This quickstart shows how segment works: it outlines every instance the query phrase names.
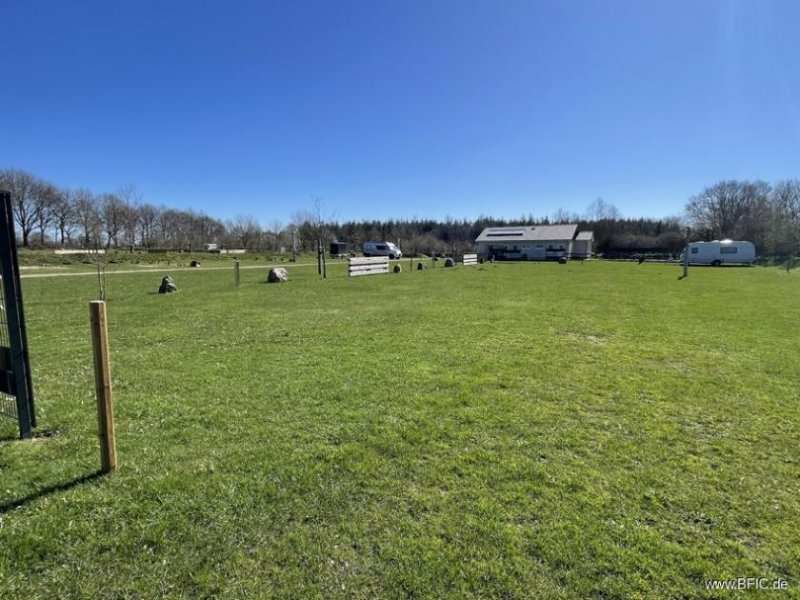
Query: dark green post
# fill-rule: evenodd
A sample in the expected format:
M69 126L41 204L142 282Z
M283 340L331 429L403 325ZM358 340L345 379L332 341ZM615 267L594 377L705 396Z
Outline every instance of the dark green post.
M16 396L17 415L21 439L32 438L32 428L36 426L29 358L17 254L11 197L10 193L0 190L0 271L2 275L2 286L9 347L2 353L9 357L9 364L4 365L0 391Z

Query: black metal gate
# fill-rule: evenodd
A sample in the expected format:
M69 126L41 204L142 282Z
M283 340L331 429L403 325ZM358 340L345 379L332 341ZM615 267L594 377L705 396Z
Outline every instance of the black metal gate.
M21 438L32 438L32 430L36 425L24 314L17 256L13 214L10 193L0 190L0 294L0 417L7 417L18 421Z

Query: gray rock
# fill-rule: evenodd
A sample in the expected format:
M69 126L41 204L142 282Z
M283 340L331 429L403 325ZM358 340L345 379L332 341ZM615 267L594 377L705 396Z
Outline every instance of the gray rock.
M279 267L275 267L270 269L267 279L269 283L277 283L284 282L288 281L288 272L283 268Z
M455 267L456 265L455 261L453 258L449 257L447 258L446 258L444 263L444 267Z
M160 294L166 294L179 292L174 282L170 276L167 276L162 279L158 292Z
M565 257L563 256L558 259L559 264L567 264L567 260L569 260Z

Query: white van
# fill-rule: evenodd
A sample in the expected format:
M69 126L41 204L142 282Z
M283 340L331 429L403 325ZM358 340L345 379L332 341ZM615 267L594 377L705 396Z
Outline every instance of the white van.
M365 257L378 256L387 256L393 259L398 259L402 257L402 253L400 249L390 242L384 241L368 241L363 243L362 249Z
M756 257L754 244L748 241L716 240L708 242L692 242L688 244L689 254L689 264L720 266L726 264L751 265ZM684 261L685 255L681 254L680 261Z

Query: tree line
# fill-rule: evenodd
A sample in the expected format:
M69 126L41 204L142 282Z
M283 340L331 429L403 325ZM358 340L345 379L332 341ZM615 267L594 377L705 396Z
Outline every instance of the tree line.
M742 181L732 180L719 182L690 199L686 207L686 220L691 226L695 239L735 239L753 241L759 255L784 256L796 256L800 247L800 179L788 179L772 184L762 181Z
M15 220L23 247L40 247L142 249L201 250L206 244L257 251L316 251L320 245L332 241L351 242L357 252L366 240L388 240L397 243L406 254L459 254L472 251L476 237L485 227L576 223L580 230L593 230L596 252L610 257L637 254L678 254L689 240L731 239L753 240L760 255L795 255L800 247L800 180L784 180L771 185L762 181L721 181L689 199L683 215L661 218L624 218L615 206L598 197L581 215L560 209L547 217L535 217L531 214L512 219L481 216L476 219L405 219L345 221L322 217L321 202L315 198L312 209L294 212L290 224L275 220L266 227L250 214L224 221L194 210L183 210L145 202L132 184L113 192L94 193L84 188L66 189L20 169L0 170L0 188L11 192Z
M202 212L177 209L144 202L133 185L125 186L114 192L94 193L84 188L71 189L57 186L50 182L21 170L0 170L0 188L11 192L14 217L23 247L56 247L98 249L151 249L155 248L197 250L209 243L224 244L235 247L255 248L255 239L265 233L253 217L241 216L226 223Z

